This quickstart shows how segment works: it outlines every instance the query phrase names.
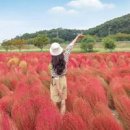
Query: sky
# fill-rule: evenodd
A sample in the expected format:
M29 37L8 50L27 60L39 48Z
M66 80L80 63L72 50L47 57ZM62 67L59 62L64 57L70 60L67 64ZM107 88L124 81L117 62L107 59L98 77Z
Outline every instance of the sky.
M2 40L7 40L19 35L19 36L25 33L31 33L42 30L47 29L59 28L78 29L88 29L94 27L114 18L117 17L130 13L130 0L0 0L0 42L4 41Z

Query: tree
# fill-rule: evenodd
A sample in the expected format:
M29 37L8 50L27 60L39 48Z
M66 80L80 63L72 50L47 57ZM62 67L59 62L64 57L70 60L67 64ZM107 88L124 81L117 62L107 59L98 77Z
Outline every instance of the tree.
M55 42L62 43L65 41L61 38L58 38L56 37L51 39L51 43Z
M109 37L105 37L102 41L105 49L108 49L112 51L114 48L115 50L116 45L115 44L115 40Z
M1 45L8 53L9 48L10 50L11 44L11 40L4 40L2 44Z
M39 35L45 35L51 39L53 38L57 38L55 37L63 39L65 41L69 41L69 42L73 40L77 35L77 34L82 33L86 32L85 31L85 30L70 29L57 28L58 29L45 30L39 31L35 33L29 33L31 34L27 33L26 33L21 36L17 36L16 39L20 39L18 38L25 39L26 40L35 38Z
M95 39L91 36L90 35L86 36L82 41L81 39L80 48L82 49L86 52L92 52L93 51L93 47L95 42Z
M16 46L19 50L20 52L22 48L26 42L25 40L21 39L14 39L12 40L11 41L12 45Z
M38 35L35 39L34 37L33 44L37 47L41 49L42 52L44 45L45 47L48 43L49 45L49 38L45 35Z

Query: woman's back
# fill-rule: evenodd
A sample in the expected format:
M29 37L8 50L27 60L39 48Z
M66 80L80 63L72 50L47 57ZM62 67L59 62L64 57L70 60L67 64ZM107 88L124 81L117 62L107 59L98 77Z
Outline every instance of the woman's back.
M75 44L70 43L66 48L63 53L63 58L65 59L63 59L65 62L65 66L63 71L60 75L58 74L57 73L55 69L53 67L52 63L49 64L49 67L51 74L52 77L56 77L60 76L65 75L67 71L67 67L69 59L70 53L74 45ZM58 67L58 66L57 65L57 67Z

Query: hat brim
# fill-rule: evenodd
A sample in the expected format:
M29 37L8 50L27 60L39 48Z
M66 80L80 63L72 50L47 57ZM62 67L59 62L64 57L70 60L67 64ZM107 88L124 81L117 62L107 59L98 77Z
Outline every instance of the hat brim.
M61 46L60 49L59 47L57 51L55 51L50 48L50 54L54 56L60 55L63 51L63 48Z

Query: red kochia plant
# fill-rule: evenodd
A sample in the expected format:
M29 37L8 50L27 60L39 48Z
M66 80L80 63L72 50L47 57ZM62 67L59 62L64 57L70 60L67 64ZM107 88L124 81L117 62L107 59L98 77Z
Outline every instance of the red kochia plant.
M22 103L21 101L16 99L16 101L14 103L11 114L13 119L16 123L17 126L19 130L34 130L36 126L37 123L35 123L36 117L38 121L39 120L41 119L37 118L37 115L39 115L40 111L46 109L44 108L49 108L51 105L52 109L51 110L55 109L54 108L54 107L48 97L44 96L37 96L37 95L34 97L30 97L25 100L22 100Z
M11 71L9 71L9 72L1 76L1 77L0 81L7 87L9 88L7 89L14 90L15 90L16 85L19 80L15 72Z
M73 110L73 103L77 96L77 92L76 89L77 91L76 87L77 88L74 82L70 80L69 79L68 85L67 98L66 102L67 110L68 112L69 110L69 112Z
M121 119L125 128L127 129L125 130L130 130L130 99L126 96L115 96L114 99L115 107L118 112Z
M94 117L92 122L93 130L123 130L121 125L119 124L117 119L112 115L112 113L108 107L102 103L98 102L93 109L94 109L94 113L95 117Z
M18 130L14 122L13 123L13 119L12 121L11 119L5 112L0 109L0 130Z
M101 102L105 104L106 105L108 105L108 102L107 97L105 91L102 86L100 82L97 78L93 77L87 77L86 80L85 90L83 96L84 94L84 98L88 103L89 101L90 106L93 108L97 102Z
M68 112L71 112L73 109L73 103L77 96L75 95L77 94L73 94L69 93L67 94L66 107Z
M42 84L40 80L36 77L32 76L29 74L28 76L23 79L18 83L15 91L14 92L14 103L11 114L12 114L12 117L15 121L19 130L31 130L35 129L35 119L37 115L41 108L46 107L47 104L48 106L47 100L51 105L49 98L47 97L49 96L44 94L42 90ZM30 78L28 77L30 76ZM45 101L46 99L46 103ZM38 98L39 97L41 98Z
M24 129L29 130L34 130L35 124L34 126L36 113L34 109L34 108L33 104L34 105L32 101L30 100L26 100L25 102L20 104L21 103L15 103L13 106L11 114L13 119L15 122L19 130L26 130Z
M13 92L5 96L0 99L0 109L4 111L5 112L7 112L10 116L12 107L14 101L13 98L14 100L13 96Z
M8 94L9 94L10 90L9 91L8 87L3 84L0 84L0 97L2 97Z
M61 116L57 108L52 105L47 105L49 106L44 106L44 108L42 109L40 109L39 113L37 115L35 125L36 123L36 130L59 130L59 126L61 122Z
M68 113L66 114L65 114L63 118L61 123L60 130L88 130L86 127L85 123L80 116L77 115L72 113Z
M93 109L94 115L101 114L106 115L106 114L110 116L112 116L112 114L111 110L108 108L109 107L100 102L97 102Z
M29 98L32 98L36 96L37 95L41 95L46 93L43 92L42 85L42 84L39 79L38 81L37 78L33 77L32 79L32 76L29 80L28 78L24 80L22 80L18 83L15 91L14 92L14 97L16 100L14 101L20 102L25 101Z
M121 126L117 123L115 119L106 114L107 115L99 114L95 116L92 123L92 130L123 130Z
M130 96L130 75L128 76L123 77L122 81L123 83L123 87L127 94Z
M90 129L91 127L91 120L93 116L93 113L90 106L84 99L80 98L76 98L73 104L73 112L79 115L86 124L87 128Z
M122 129L113 116L111 112L107 106L108 102L103 86L104 84L107 87L106 91L110 90L111 99L114 99L115 108L116 108L125 127L128 130L130 129L130 121L129 110L130 108L129 99L127 96L130 92L129 81L130 77L125 77L130 75L130 54L128 53L100 54L72 54L73 57L70 59L67 78L68 78L68 96L66 104L67 108L67 111L71 112L64 115L62 120L57 108L53 104L50 99L49 90L50 81L50 77L48 68L48 64L50 61L50 55L47 53L10 53L6 54L0 54L0 96L2 97L0 100L0 115L0 130L15 130L10 128L10 117L14 120L19 130L109 130L120 130ZM103 80L99 81L98 76L102 77L109 84L105 84ZM15 59L8 62L11 57L17 57L19 60ZM26 73L22 73L20 69L25 70ZM27 61L20 64L18 63L21 61ZM15 123L11 123L12 127Z

